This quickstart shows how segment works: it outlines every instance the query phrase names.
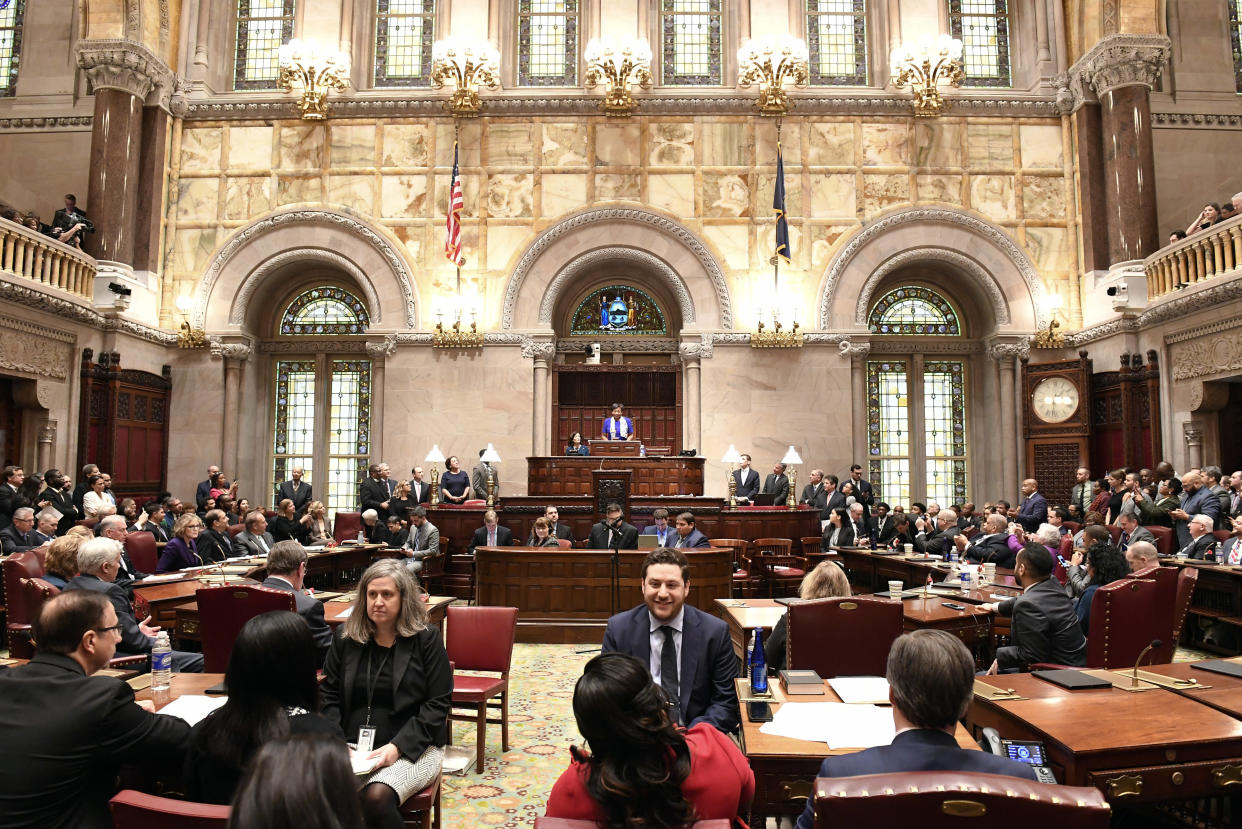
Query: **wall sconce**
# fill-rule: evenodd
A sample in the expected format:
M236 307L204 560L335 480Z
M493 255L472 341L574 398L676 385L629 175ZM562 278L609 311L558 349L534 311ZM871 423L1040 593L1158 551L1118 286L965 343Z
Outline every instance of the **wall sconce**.
M603 82L607 82L607 90L600 107L608 116L628 116L639 106L630 93L631 84L645 88L650 87L652 80L650 69L652 54L647 39L629 40L619 47L611 38L596 38L588 43L584 56L588 68L584 80L586 88L592 88Z
M795 449L791 444L781 462L788 469L789 483L788 493L786 507L793 509L796 505L796 483L797 479L796 466L803 463L802 459Z
M179 348L187 349L204 347L207 343L204 329L193 328L189 320L189 314L193 307L193 301L189 296L181 295L176 298L175 305L183 319L177 337L177 344Z
M1038 331L1034 337L1033 344L1035 348L1056 349L1065 347L1065 336L1059 329L1061 325L1058 319L1059 312L1063 304L1063 297L1058 293L1048 293L1044 299L1044 306L1048 313L1048 323L1047 328Z
M484 344L484 334L477 329L478 309L473 305L464 303L458 295L445 301L435 313L437 323L432 333L432 347L443 348L482 348ZM470 319L468 330L463 327L464 318L468 315ZM444 324L445 316L452 321L446 329Z
M480 86L493 90L499 89L499 51L487 41L474 41L456 38L434 42L431 80L434 88L441 88L451 82L454 93L446 106L455 117L475 117L479 115L482 106L479 94Z
M729 470L727 474L727 487L729 495L729 507L736 507L736 492L737 482L733 475L737 464L743 460L740 454L733 444L730 444L727 450L721 459L722 463L729 463Z
M314 41L293 40L279 47L280 87L288 92L300 87L302 93L298 104L303 120L324 120L327 115L326 99L329 90L345 91L350 72L350 57L340 50L327 50Z
M759 307L757 329L751 336L751 348L800 348L804 346L804 335L801 333L795 310L789 307L783 314L780 308L774 305L771 311L772 330L765 330L765 308ZM783 320L792 322L792 326L788 330L784 329Z
M785 84L790 82L799 87L805 87L808 83L808 49L803 40L784 34L747 40L738 51L739 74L738 85L744 88L754 84L759 85L759 98L755 106L764 116L783 116L789 110L789 104Z
M429 502L432 507L437 506L440 502L440 474L435 464L445 462L446 459L436 443L425 457L424 462L431 464L430 477L430 498Z
M893 83L897 89L910 86L914 96L914 115L920 117L937 117L948 109L949 103L941 97L938 86L942 82L955 87L960 86L965 76L961 65L962 41L942 34L935 43L929 37L921 40L917 51L903 45L894 50L891 56L891 70L894 76Z

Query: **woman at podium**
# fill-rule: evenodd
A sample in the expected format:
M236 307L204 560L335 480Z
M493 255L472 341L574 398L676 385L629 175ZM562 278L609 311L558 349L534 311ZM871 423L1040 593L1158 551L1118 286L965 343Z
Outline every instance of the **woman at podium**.
M608 440L633 440L635 436L631 419L623 416L623 405L619 403L613 403L611 409L611 417L604 421L601 432L601 438Z

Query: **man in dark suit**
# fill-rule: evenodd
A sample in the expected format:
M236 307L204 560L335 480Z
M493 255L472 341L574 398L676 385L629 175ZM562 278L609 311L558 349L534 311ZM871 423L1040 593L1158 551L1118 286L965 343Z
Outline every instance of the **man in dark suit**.
M1052 554L1044 545L1033 542L1025 544L1018 553L1015 568L1015 579L1024 591L1019 597L996 604L985 604L980 607L1003 616L1012 616L1010 644L998 649L989 674L1029 670L1031 664L1045 662L1073 666L1086 666L1086 642L1075 609L1063 586L1052 576L1054 565Z
M373 508L381 521L386 520L390 494L386 481L382 476L382 464L371 464L368 469L368 478L363 481L359 488L360 512Z
M727 624L715 617L685 604L690 587L689 563L684 554L676 550L661 548L648 554L641 568L643 604L609 618L603 641L603 652L626 652L648 666L654 682L662 687L673 706L672 714L677 723L689 727L705 720L723 732L734 732L740 723L740 714L733 680L737 673L737 663Z
M862 477L862 467L855 463L850 466L850 482L853 486L856 500L863 505L865 515L870 519L871 508L874 503L874 493L872 485Z
M833 474L826 474L823 479L825 488L824 495L824 505L820 512L821 527L829 520L833 510L846 507L846 500L844 494L838 489L839 478Z
M1130 545L1139 542L1146 542L1154 545L1156 540L1152 533L1138 523L1138 517L1133 513L1123 511L1115 522L1121 531L1117 543L1118 549L1124 553Z
M18 508L32 506L19 490L25 479L24 470L17 466L6 466L3 471L4 482L0 484L0 529L7 527L11 523L13 514Z
M29 664L0 672L0 733L4 733L6 749L0 753L0 810L4 826L14 829L110 829L112 824L107 801L114 792L118 766L134 763L156 768L180 768L189 740L190 726L180 718L154 714L151 702L135 703L133 690L118 678L92 676L113 658L119 638L117 612L102 594L85 591L67 591L47 601L32 628L40 649Z
M545 517L549 523L552 535L559 539L572 540L572 534L569 526L559 522L559 512L557 506L550 505L545 508Z
M300 518L312 500L312 485L302 481L303 471L302 466L294 466L290 472L290 480L282 482L278 488L277 505L282 500L288 499L293 502L296 516Z
M821 511L826 507L827 495L823 481L824 474L822 469L813 469L810 473L810 482L804 487L798 504L810 506Z
M1029 478L1022 481L1021 487L1023 495L1023 499L1018 507L1010 510L1010 517L1017 521L1028 532L1033 532L1037 530L1039 525L1047 521L1048 507L1046 499L1038 490L1037 480Z
M637 549L638 529L622 520L622 509L620 504L613 502L606 505L604 519L593 526L590 533L588 543L588 548L601 550L612 549Z
M947 555L948 551L954 547L954 537L959 534L956 511L949 509L944 509L939 511L934 520L934 528L928 529L929 519L925 517L922 519L925 529L917 534L916 538L922 542L923 552L934 555Z
M775 498L774 503L778 506L786 504L789 493L789 480L785 473L786 464L777 461L773 468L773 472L766 477L761 492L773 494Z
M60 515L55 534L64 534L74 525L80 514L74 506L71 483L59 470L53 468L46 471L44 475L45 487L39 497L39 502L56 510Z
M210 491L212 487L212 481L219 473L219 467L215 465L210 465L207 470L208 478L197 485L195 497L197 509L199 513L205 512L207 502L210 498Z
M860 752L827 758L822 763L817 776L835 778L874 774L926 771L957 771L1004 775L1036 780L1032 766L986 752L960 748L956 743L955 732L958 720L964 716L973 698L974 660L964 643L946 631L923 629L904 634L893 642L888 655L886 672L896 735L889 745L873 747ZM796 829L814 829L814 801L811 797L796 824Z
M669 527L669 514L667 509L658 508L652 512L653 524L646 526L639 535L655 535L657 539L657 547L671 547L677 535L675 529Z
M477 546L512 546L514 542L511 530L498 524L498 517L496 511L488 509L484 515L484 525L474 531L469 550L472 556Z
M1190 540L1178 550L1177 555L1181 557L1203 560L1209 551L1214 551L1216 546L1213 531L1214 522L1213 517L1206 514L1201 513L1192 516L1187 524Z
M39 545L35 538L34 531L34 510L30 507L20 507L13 513L11 524L0 530L0 548L5 556L20 552L25 552Z
M233 556L263 556L268 554L275 543L271 533L267 532L267 522L263 512L258 510L253 510L244 517L245 529L235 535L232 540Z
M740 503L749 503L759 490L760 479L757 472L751 468L751 455L743 453L741 457L742 461L740 468L731 473L735 483L735 492L736 500Z
M1204 478L1200 472L1191 472L1182 476L1181 481L1185 497L1179 509L1170 510L1169 515L1174 521L1174 529L1179 549L1186 547L1192 540L1189 525L1193 516L1200 513L1207 515L1212 519L1213 523L1209 530L1213 529L1219 510L1220 500L1204 486Z
M1006 516L1000 513L992 513L985 521L981 533L968 543L964 535L956 535L953 540L964 561L975 563L996 563L998 568L1011 569L1015 565L1015 554L1009 548Z
M703 533L695 528L695 519L691 512L682 512L675 517L675 527L676 535L673 546L677 548L706 548L711 546L709 541Z
M883 502L876 504L875 514L873 522L878 545L884 546L889 542L896 531L895 524L891 515L889 505Z
M303 591L307 560L307 552L297 541L288 540L275 543L267 559L268 577L261 583L264 587L293 593L297 613L305 619L310 630L318 652L318 662L321 667L332 640L332 631L326 623L323 603Z
M81 248L81 238L87 233L94 232L95 227L84 211L79 208L76 203L76 197L72 194L65 194L64 199L64 207L55 211L49 232L51 236L63 242Z
M159 627L150 626L151 616L139 622L134 615L128 593L115 582L119 568L121 544L110 538L96 538L83 543L77 553L79 574L69 581L65 590L87 590L102 594L109 600L115 610L120 638L117 649L124 654L134 655L151 653ZM203 654L175 651L171 652L173 671L186 672L203 672Z
M408 482L410 487L410 498L416 503L430 503L431 485L423 480L424 469L420 466L414 466L411 471L411 477Z

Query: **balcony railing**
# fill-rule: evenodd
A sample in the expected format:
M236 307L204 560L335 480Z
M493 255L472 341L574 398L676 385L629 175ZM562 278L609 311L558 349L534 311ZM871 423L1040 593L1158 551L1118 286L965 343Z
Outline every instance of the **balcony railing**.
M1225 222L1197 232L1183 240L1167 246L1146 258L1145 263L1149 300L1165 295L1191 285L1235 271L1242 267L1242 217L1235 217Z
M88 299L93 297L96 264L94 259L75 248L10 221L0 219L0 271Z

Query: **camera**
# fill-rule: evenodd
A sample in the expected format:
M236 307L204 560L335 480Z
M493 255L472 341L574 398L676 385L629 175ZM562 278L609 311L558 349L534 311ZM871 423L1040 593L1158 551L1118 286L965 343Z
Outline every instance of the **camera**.
M1108 287L1105 292L1110 299L1113 310L1118 311L1137 311L1145 307L1147 300L1147 293L1146 278L1142 276L1124 276Z
M108 289L115 294L122 296L128 296L132 295L132 289L122 284L115 282L108 282Z
M588 365L599 365L601 361L601 355L602 349L600 343L590 343L585 346L584 352L586 356L585 363Z

